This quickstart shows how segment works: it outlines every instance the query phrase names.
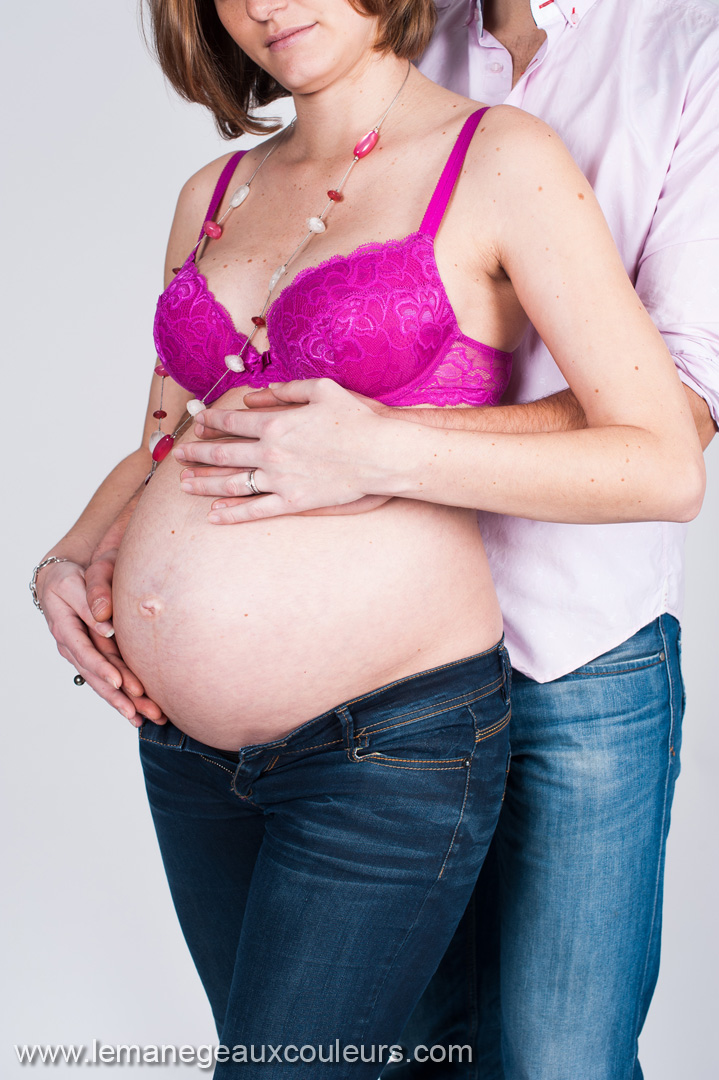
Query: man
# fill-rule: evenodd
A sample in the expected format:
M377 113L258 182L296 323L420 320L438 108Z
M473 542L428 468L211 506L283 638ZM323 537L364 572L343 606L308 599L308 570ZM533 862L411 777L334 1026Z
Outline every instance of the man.
M665 847L679 758L684 700L679 661L684 526L664 523L594 526L560 525L480 514L479 518L505 620L506 638L514 665L512 759L504 808L490 855L458 934L404 1034L406 1044L473 1044L472 1064L407 1063L386 1069L387 1077L479 1077L483 1080L638 1080L637 1043L658 974ZM432 79L482 102L514 104L539 116L558 131L596 191L628 272L674 356L704 448L715 434L719 406L719 10L705 0L487 0L483 7L461 0L440 4L438 30L420 66ZM423 423L498 431L550 430L581 425L577 404L544 346L532 330L515 355L515 374L506 407L492 410L427 411ZM336 400L321 384L294 384L276 390L277 401L311 402L317 431L294 447L298 475L316 477L316 499L293 504L299 510L341 501L341 467L364 493L383 494L381 484L364 481ZM230 500L225 520L264 516L262 501ZM274 492L271 468L259 460L255 483ZM207 424L225 434L248 430L207 415ZM211 463L212 446L200 444L194 460Z
M405 1033L407 1044L472 1044L472 1064L405 1063L386 1072L397 1080L431 1076L518 1080L638 1080L637 1042L658 972L663 868L671 802L679 764L683 702L679 650L684 526L661 523L585 527L478 515L505 619L507 641L514 665L512 763L498 832L469 907L451 947ZM440 4L438 31L420 67L452 89L489 104L506 102L534 113L557 129L597 193L629 273L674 357L704 446L709 445L719 413L719 148L719 11L705 0L488 0L482 9L466 0ZM554 430L582 425L582 413L536 333L530 332L515 355L515 374L506 406L491 410L423 410L423 423L487 430ZM335 399L321 386L292 384L277 400L311 401L318 431L296 448L297 470L316 478L314 507L340 502L341 459L354 480L358 474L347 430L335 423ZM263 515L262 499L225 512L237 519ZM273 491L269 466L259 468L255 480ZM211 462L211 442L196 449L197 461ZM337 447L333 478L327 474L328 446ZM89 590L92 606L108 591L103 583Z

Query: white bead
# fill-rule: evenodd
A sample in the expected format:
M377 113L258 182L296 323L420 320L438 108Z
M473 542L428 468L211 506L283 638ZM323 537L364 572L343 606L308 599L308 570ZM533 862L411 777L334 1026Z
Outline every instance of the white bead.
M239 207L245 200L250 193L250 189L249 185L245 184L236 189L232 196L229 203L230 207L235 208Z
M158 431L153 432L150 438L149 445L150 452L152 452L158 443L164 436L165 433L160 430L156 430Z
M185 407L190 415L194 416L205 410L207 406L204 402L198 399L191 399Z
M326 226L322 219L318 217L310 217L307 222L309 230L314 233L322 233L326 230Z
M227 355L224 359L224 363L229 370L236 372L241 372L245 370L245 365L242 359L239 355Z
M268 288L270 292L274 289L282 277L286 273L287 267L284 265L282 265L274 272L269 282Z

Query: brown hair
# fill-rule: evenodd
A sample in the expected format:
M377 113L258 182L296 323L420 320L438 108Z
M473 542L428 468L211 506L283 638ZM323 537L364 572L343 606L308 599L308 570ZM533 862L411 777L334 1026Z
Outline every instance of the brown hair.
M216 12L214 0L144 0L149 10L154 48L164 74L183 99L206 106L213 114L220 133L224 138L234 138L244 133L262 134L277 130L279 123L273 118L263 119L251 116L252 110L289 94L278 82L243 53L224 28ZM436 21L435 0L347 0L357 11L379 19L379 32L375 48L382 52L394 52L398 57L412 60L419 56L427 46Z

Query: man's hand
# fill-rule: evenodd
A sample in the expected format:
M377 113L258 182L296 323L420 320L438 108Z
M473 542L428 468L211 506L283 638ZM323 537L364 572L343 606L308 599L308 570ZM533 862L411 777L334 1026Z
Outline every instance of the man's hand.
M72 664L90 687L135 726L140 726L142 715L161 723L165 722L159 707L144 696L144 688L124 663L113 637L114 631L108 621L112 606L105 601L98 603L106 593L109 598L114 558L93 572L96 599L88 604L86 571L78 564L71 561L51 564L42 571L38 583L39 598L50 630L57 643L59 654Z
M197 418L195 432L200 441L184 444L173 451L177 460L190 466L181 474L182 489L191 494L220 496L208 516L211 523L227 524L289 514L308 513L344 514L365 512L385 503L391 496L364 492L358 480L359 431L366 435L384 406L345 390L329 379L290 382L246 395L246 402L253 410L206 410ZM246 482L249 471L255 469L254 482L267 495L253 496Z

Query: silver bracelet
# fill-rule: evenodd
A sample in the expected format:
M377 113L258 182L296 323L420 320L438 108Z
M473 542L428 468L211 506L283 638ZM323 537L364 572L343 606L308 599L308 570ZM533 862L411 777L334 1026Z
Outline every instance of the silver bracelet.
M45 567L53 563L61 563L71 561L66 558L51 556L42 561L34 568L32 576L28 586L30 590L34 604L39 611L44 614L43 610L39 601L37 590L37 578L40 571Z

